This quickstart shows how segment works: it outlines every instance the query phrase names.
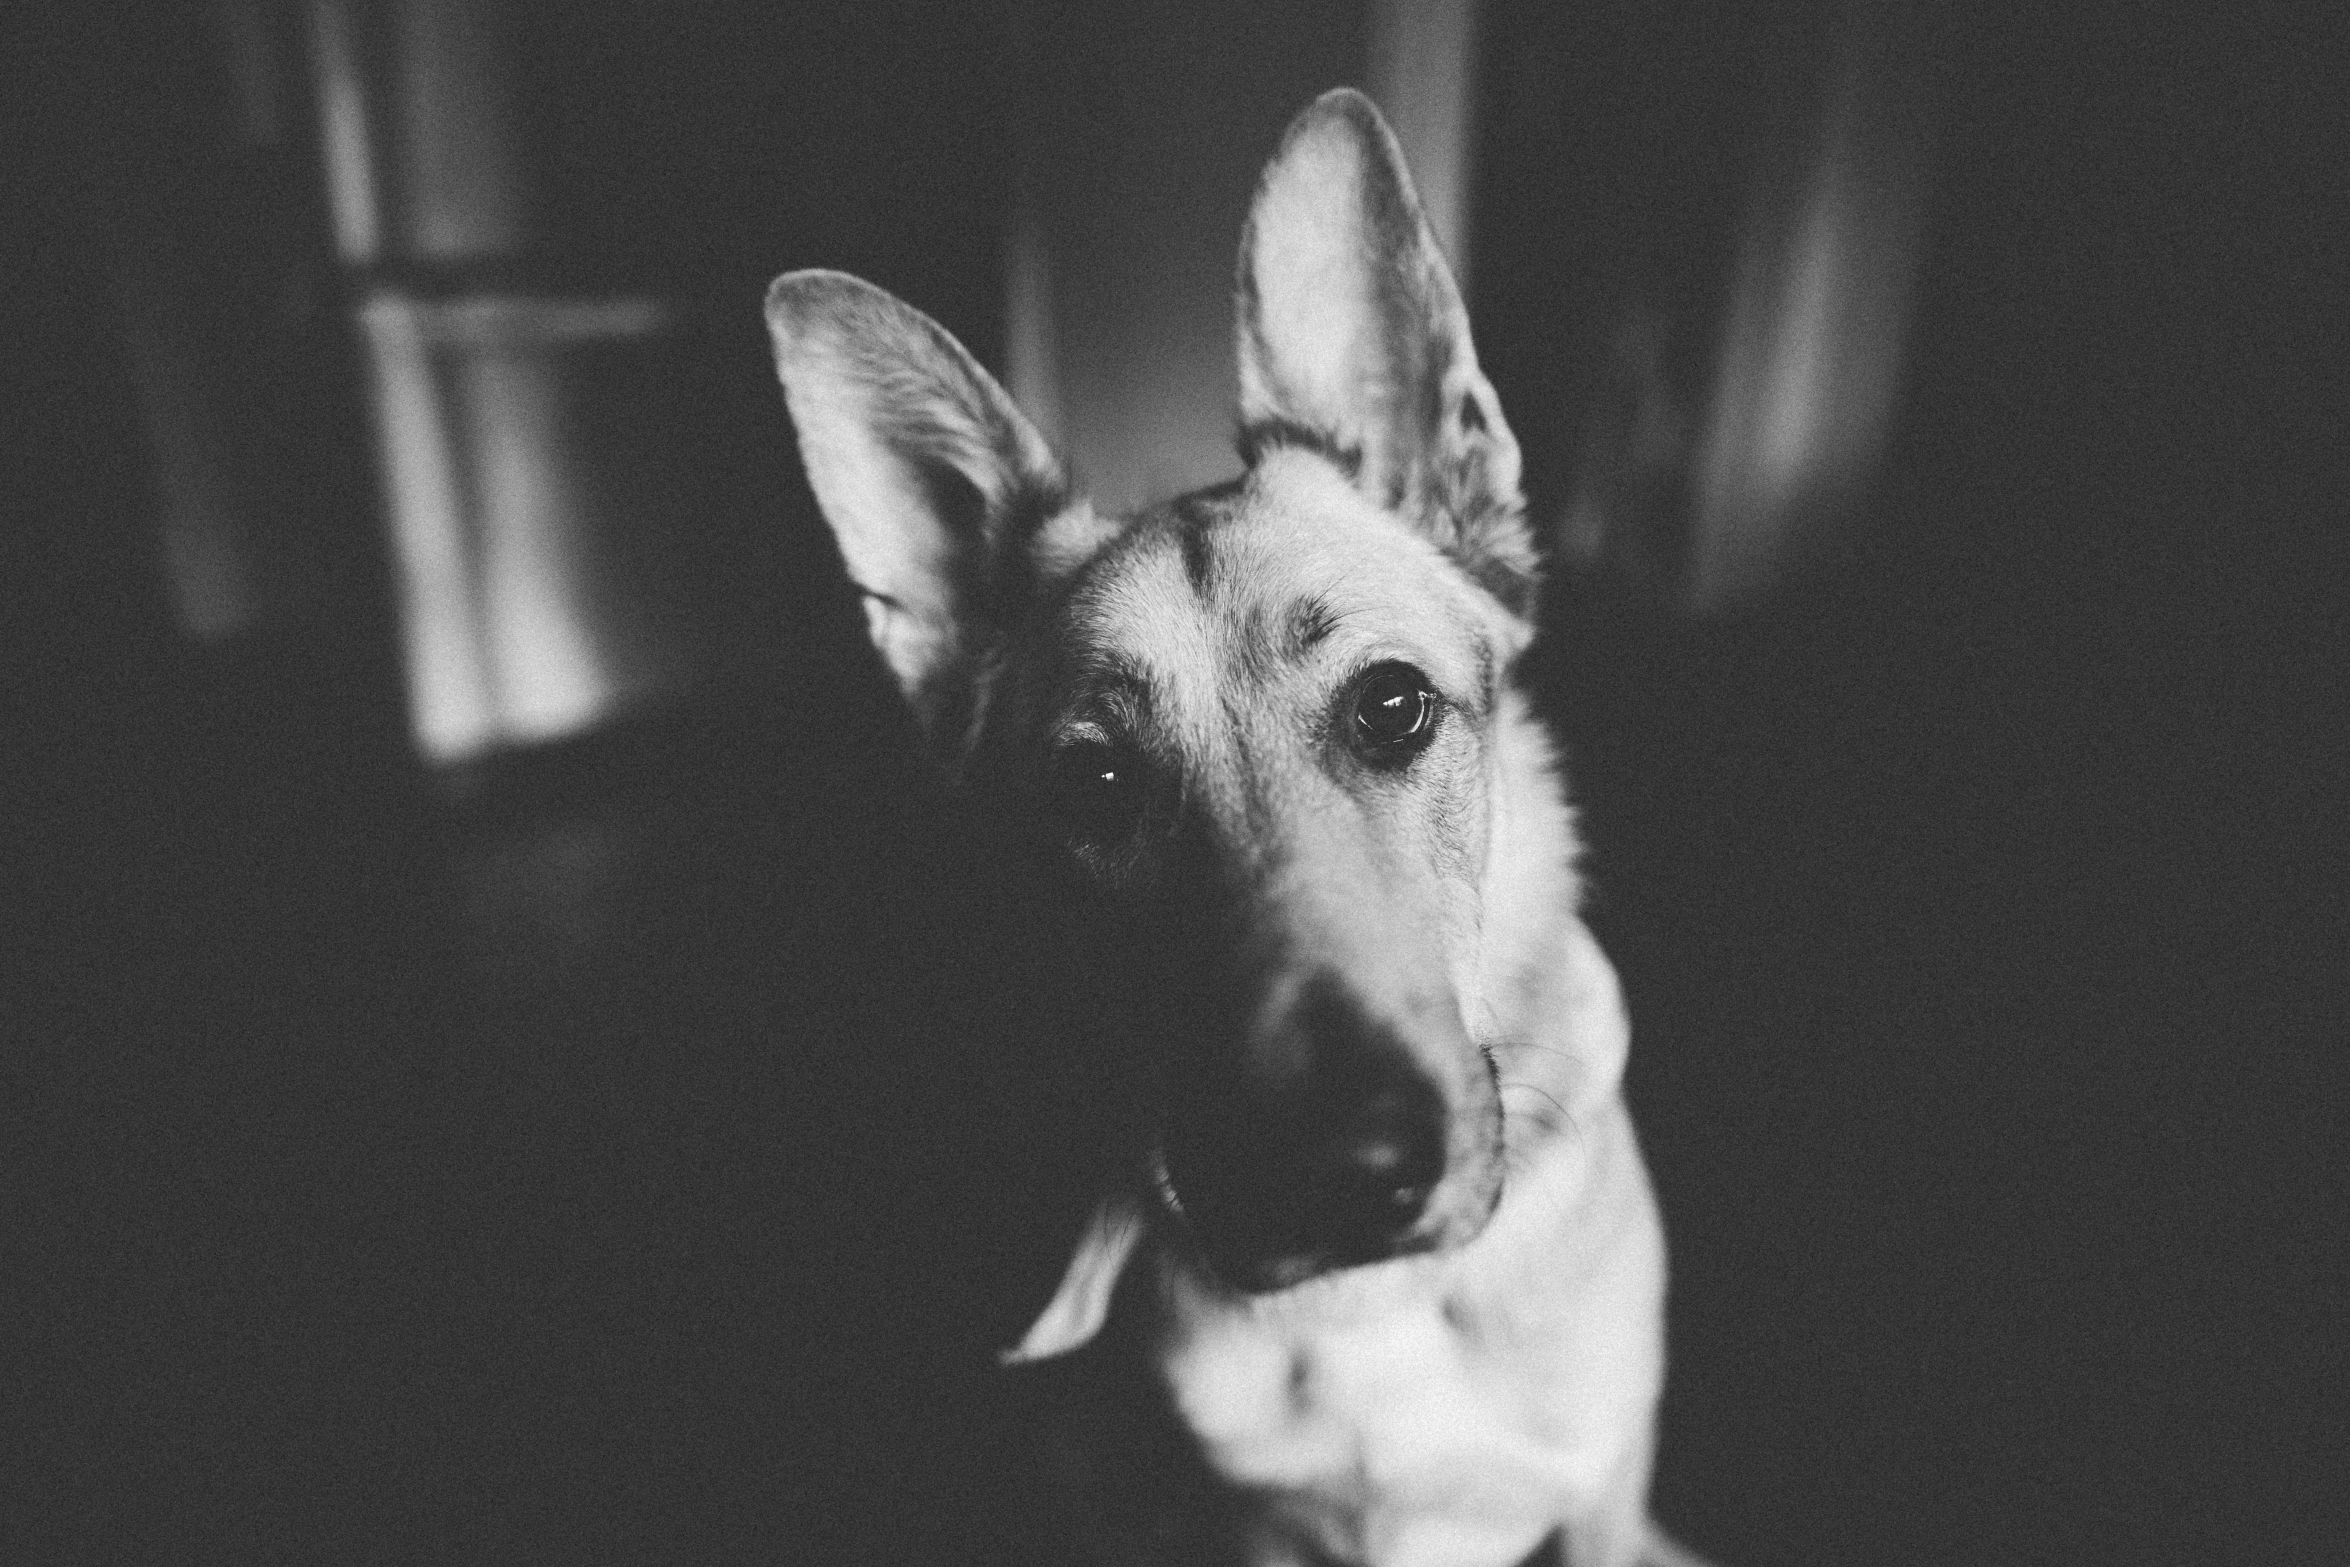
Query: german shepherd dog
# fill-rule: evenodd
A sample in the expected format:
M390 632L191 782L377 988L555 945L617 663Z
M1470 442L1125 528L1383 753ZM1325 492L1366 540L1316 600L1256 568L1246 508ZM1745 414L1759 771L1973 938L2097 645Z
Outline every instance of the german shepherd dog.
M1241 477L1125 518L1098 516L1000 386L933 320L854 277L818 270L779 277L765 306L781 379L812 487L929 752L989 818L1033 839L1127 943L1134 993L1149 997L1153 1107L1042 1316L1006 1360L1075 1367L1071 1419L1095 1421L1064 1448L1073 1558L1097 1561L1499 1567L1531 1560L1599 1567L1692 1562L1650 1523L1646 1503L1662 1365L1662 1228L1619 1088L1628 1037L1614 972L1579 918L1575 837L1549 745L1510 674L1530 635L1537 566L1519 491L1520 457L1391 133L1366 97L1333 90L1292 123L1255 194L1237 269Z

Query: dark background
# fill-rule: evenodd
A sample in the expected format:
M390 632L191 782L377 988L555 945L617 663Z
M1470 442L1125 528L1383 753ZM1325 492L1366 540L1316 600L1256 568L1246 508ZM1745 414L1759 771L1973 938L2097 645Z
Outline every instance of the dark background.
M6 801L0 1126L0 1553L12 1560L825 1560L978 1550L1001 1471L986 1365L1049 1290L1082 1186L1064 1003L1007 868L920 778L792 459L755 308L765 278L791 264L851 268L920 303L999 363L998 239L1017 83L1000 27L914 4L644 18L599 5L527 22L522 85L551 223L534 278L657 284L698 310L693 367L640 433L642 459L697 473L718 676L586 737L448 770L408 750L361 405L304 153L232 165L205 149L220 90L207 13L95 8L10 19ZM1920 31L1933 143L1910 356L1887 452L1849 545L1738 614L1695 621L1616 581L1560 576L1527 675L1565 735L1591 848L1592 920L1625 976L1637 1029L1630 1090L1668 1217L1676 1270L1659 1514L1724 1562L2337 1562L2344 1553L2341 793L2343 418L2323 375L2345 348L2337 66L2315 19L2054 7L2027 21L1947 14ZM1580 395L1601 296L1632 278L1699 321L1723 270L1744 131L1792 45L1739 9L1490 7L1474 208L1479 344L1528 450L1536 511L1556 504L1575 461L1551 409ZM237 413L289 531L282 613L221 646L176 631L156 565L154 481L108 270L129 250L268 342Z

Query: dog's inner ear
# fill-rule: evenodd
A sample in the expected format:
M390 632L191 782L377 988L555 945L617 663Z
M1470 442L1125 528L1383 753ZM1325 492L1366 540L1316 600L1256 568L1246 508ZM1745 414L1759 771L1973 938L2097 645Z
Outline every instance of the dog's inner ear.
M1072 505L1062 464L993 378L938 323L880 290L844 274L809 270L780 277L769 291L766 312L781 380L814 495L836 537L849 574L865 595L869 630L932 747L943 753L961 742L977 660L1006 627L1038 569L1068 569L1072 536L1095 537L1090 511ZM1034 559L1041 531L1051 535L1050 561Z
M1298 117L1263 175L1242 241L1237 290L1237 339L1244 452L1301 440L1332 455L1370 498L1412 520L1515 613L1530 609L1535 555L1522 516L1519 450L1476 358L1460 294L1420 209L1399 149L1376 109L1361 94L1342 89L1324 95Z

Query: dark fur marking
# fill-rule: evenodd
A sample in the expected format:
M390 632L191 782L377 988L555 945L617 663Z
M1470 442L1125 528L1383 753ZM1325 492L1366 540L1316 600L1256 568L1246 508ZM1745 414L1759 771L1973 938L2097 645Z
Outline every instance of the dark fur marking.
M1327 600L1317 594L1299 600L1290 607L1287 622L1287 654L1292 660L1301 659L1334 632L1337 622L1336 615Z
M1335 630L1338 616L1325 599L1317 594L1297 599L1278 615L1252 610L1238 627L1234 645L1238 666L1246 679L1255 683L1272 677L1281 665L1299 663Z
M1245 466L1254 467L1266 452L1276 448L1287 448L1315 453L1333 464L1351 481L1359 476L1363 461L1361 448L1343 444L1331 433L1281 417L1271 417L1248 424L1239 431L1236 444Z
M1209 597L1214 586L1216 565L1215 554L1206 519L1191 515L1181 517L1176 533L1186 579L1195 594L1204 599Z

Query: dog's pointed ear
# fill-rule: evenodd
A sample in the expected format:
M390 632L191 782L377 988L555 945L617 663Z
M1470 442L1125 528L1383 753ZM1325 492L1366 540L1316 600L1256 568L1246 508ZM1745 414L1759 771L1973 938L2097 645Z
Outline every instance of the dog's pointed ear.
M935 321L876 287L839 272L812 270L784 274L768 290L766 310L777 366L813 492L835 535L850 575L865 596L869 629L934 752L951 753L964 739L976 663L1032 582L1040 531L1072 510L1065 469L996 381Z
M1295 119L1262 177L1242 241L1236 292L1243 451L1251 460L1269 444L1300 443L1322 448L1351 469L1363 493L1418 525L1515 613L1529 611L1535 584L1534 550L1522 516L1519 449L1476 357L1461 296L1419 205L1399 148L1377 109L1359 92L1340 88L1322 96Z
M1018 1345L998 1357L1008 1366L1035 1362L1077 1350L1093 1339L1106 1319L1120 1273L1142 1237L1145 1220L1131 1197L1119 1192L1103 1198L1089 1220L1054 1297Z

